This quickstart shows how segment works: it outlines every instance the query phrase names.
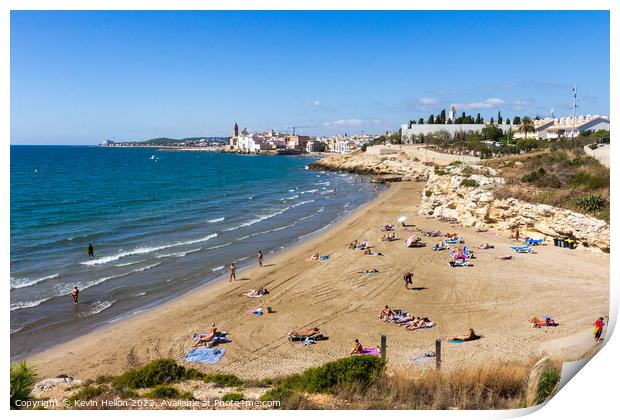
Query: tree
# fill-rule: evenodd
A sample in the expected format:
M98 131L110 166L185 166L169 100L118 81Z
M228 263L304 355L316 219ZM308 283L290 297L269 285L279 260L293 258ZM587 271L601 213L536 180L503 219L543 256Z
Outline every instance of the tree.
M431 114L428 119L428 124L435 124L435 119L433 114Z
M477 113L476 119L475 120L475 124L482 124L482 120L483 121L481 117L480 113Z
M503 119L501 115L501 111L498 111L497 123L502 125Z
M506 124L510 125L510 118L507 118L506 120Z
M503 133L501 129L494 125L490 124L486 126L481 130L481 135L483 140L487 140L498 141L503 135Z
M491 117L490 122L491 125L494 125L494 119L495 118Z
M530 118L528 117L524 117L521 123L517 129L518 132L521 132L525 134L525 139L527 139L527 133L530 132L534 132L534 124Z
M444 124L446 120L446 113L445 109L443 109L438 117L438 119L437 123L442 124Z
M418 123L419 124L424 124L424 120L423 118L419 118Z
M515 116L513 120L513 124L515 125L519 125L521 122L521 118L519 116Z

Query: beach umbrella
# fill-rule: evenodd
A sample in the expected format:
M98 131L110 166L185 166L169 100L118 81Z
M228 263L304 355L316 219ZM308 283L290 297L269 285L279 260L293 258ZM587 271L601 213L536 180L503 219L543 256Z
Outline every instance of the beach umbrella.
M398 218L398 222L400 223L404 222L408 220L408 217L406 216L401 216Z

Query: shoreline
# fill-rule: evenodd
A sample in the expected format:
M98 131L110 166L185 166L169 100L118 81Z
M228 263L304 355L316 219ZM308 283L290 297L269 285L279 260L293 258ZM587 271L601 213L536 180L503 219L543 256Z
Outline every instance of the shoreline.
M190 364L204 371L222 371L249 378L256 378L293 373L346 355L355 337L368 346L376 345L381 334L388 333L388 359L393 366L413 366L407 361L414 353L430 349L436 338L459 334L471 326L486 337L482 340L459 346L448 346L444 364L447 368L464 363L475 363L499 357L524 358L536 354L541 343L575 334L589 326L591 318L609 309L609 255L592 255L545 246L538 254L518 257L508 262L495 260L492 255L506 254L511 241L501 236L492 237L467 228L454 227L416 213L425 183L403 182L392 187L322 231L266 259L264 268L250 267L238 272L238 281L232 284L220 280L204 285L149 310L33 355L29 359L47 377L64 373L84 380L103 374L116 374L159 357L171 357L179 361L192 345L191 334L205 332L212 322L231 333L233 342L223 345L227 353L219 365ZM472 248L485 240L497 244L494 252L480 251L473 268L449 268L446 254L433 252L430 248L409 249L404 247L401 240L390 243L379 242L377 227L383 223L392 223L402 214L426 230L461 231ZM438 327L422 331L408 331L377 320L377 315L384 303L430 317ZM330 339L310 346L286 342L288 331L317 325ZM562 326L554 329L536 330L526 325L530 316L551 313ZM369 240L385 257L367 257L345 247L352 239ZM239 293L265 286L272 292L266 298L248 299ZM419 290L403 291L402 272L407 270L414 271L414 284ZM246 314L248 308L271 305L276 312L259 317ZM307 262L304 258L317 251L331 256L327 262ZM381 270L379 275L367 276L356 272L372 265ZM585 294L592 296L587 309L579 299Z
M159 294L153 301L143 302L128 309L124 307L124 312L118 312L103 319L99 319L86 326L78 325L75 331L66 330L68 335L59 340L51 339L44 341L44 345L32 346L35 348L26 348L22 345L15 347L20 349L10 356L11 361L28 359L45 350L68 343L74 339L132 319L136 316L155 310L161 306L174 301L203 288L222 281L227 278L227 271L216 273L215 277L211 277L213 270L207 265L200 269L200 274L192 274L191 276L200 280L189 285L170 290L165 294ZM348 217L359 208L364 206L376 199L376 194L362 195L357 194L357 199L350 200L353 196L344 195L345 199L348 197L353 206L343 209L339 207L339 213L331 215L324 221L325 215L319 222L319 228L315 227L316 223L307 225L305 231L300 232L298 237L290 235L286 238L280 238L270 246L265 249L264 244L260 246L265 253L266 258L272 258L323 232ZM246 269L254 264L254 254L250 252L239 259L233 259L237 262L237 270L238 276ZM18 338L18 343L27 343L26 339ZM19 334L23 328L18 328L14 333ZM47 338L55 336L52 334L47 334ZM37 331L31 335L36 338ZM52 328L59 328L54 324ZM13 341L13 332L10 340ZM46 333L43 329L39 331Z

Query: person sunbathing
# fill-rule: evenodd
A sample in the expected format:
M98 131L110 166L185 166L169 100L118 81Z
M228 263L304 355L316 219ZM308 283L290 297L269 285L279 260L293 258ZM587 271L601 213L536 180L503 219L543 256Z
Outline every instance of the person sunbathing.
M394 321L394 323L401 326L405 326L414 321L418 318L412 315L406 315L404 318L398 319Z
M306 260L308 261L318 261L320 258L320 256L318 252L316 253L315 253Z
M366 274L378 274L379 272L380 271L375 268L371 268L373 269L367 269L359 272L359 273Z
M314 328L305 329L294 331L288 334L291 336L302 337L311 337L318 334L319 333L319 329L318 327L314 327Z
M513 256L511 255L506 255L502 256L496 256L495 258L499 260L512 260L513 258Z
M355 342L353 347L350 353L350 355L363 354L363 347L361 343L360 343L358 339L355 339Z
M469 341L475 340L481 338L481 336L476 335L473 329L470 328L465 334L458 336L451 337L450 340Z
M207 344L213 340L217 333L217 329L215 323L213 323L208 333L206 334L195 335L194 338L196 342L192 347L196 347L202 344Z
M488 229L484 228L480 228L476 229L476 232L479 233L483 233L488 231Z
M482 244L477 248L485 250L490 249L494 249L494 245L488 244L490 243L484 243L486 244Z
M458 233L447 233L443 236L449 240L454 240L458 239Z
M422 319L418 319L418 320L405 328L408 330L414 330L426 328L426 322Z
M383 319L387 321L390 320L394 319L395 313L388 305L385 305L383 309L380 314L379 319Z
M356 240L355 240L351 242L349 246L350 249L356 249L358 245L358 241Z
M447 246L444 240L443 239L435 245L438 248L446 248Z

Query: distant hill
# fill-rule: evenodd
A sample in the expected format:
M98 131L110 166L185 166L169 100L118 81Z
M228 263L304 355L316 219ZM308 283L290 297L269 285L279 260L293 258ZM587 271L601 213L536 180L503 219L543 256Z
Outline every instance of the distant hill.
M190 141L198 141L204 139L211 141L224 143L229 141L230 137L190 137L179 139L170 138L164 137L160 137L139 142L137 142L141 144L160 145L172 145L178 143Z

